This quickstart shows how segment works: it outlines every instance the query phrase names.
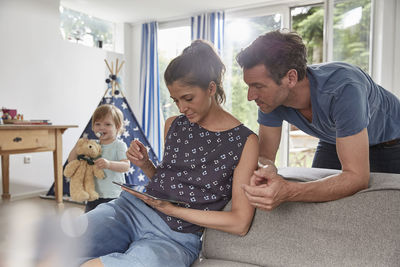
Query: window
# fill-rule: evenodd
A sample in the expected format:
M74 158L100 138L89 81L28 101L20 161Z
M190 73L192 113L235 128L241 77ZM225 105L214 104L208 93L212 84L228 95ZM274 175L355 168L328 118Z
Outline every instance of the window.
M276 6L256 8L243 11L244 17L236 15L232 18L227 17L225 33L224 63L228 66L224 84L227 97L226 108L247 126L254 131L258 132L257 115L257 106L253 103L247 101L247 87L243 81L242 71L236 62L235 57L239 51L260 35L266 32L285 27L297 32L302 36L308 51L308 64L315 64L330 61L343 61L354 64L369 72L371 17L371 0L332 0L327 3L311 1L303 1L304 6ZM277 166L284 166L288 165L310 167L311 165L318 139L307 135L292 125L287 130L285 123L282 130L283 136L276 160ZM276 10L275 14L267 14L272 12ZM327 16L333 19L328 21Z
M158 30L158 52L159 64L160 86L160 91L161 105L163 113L164 119L166 119L172 116L180 114L178 109L170 97L169 92L164 80L164 72L170 61L181 53L185 47L189 46L191 42L190 30L190 26L184 26L180 27L176 27L163 29Z
M86 46L103 48L107 50L114 51L114 38L115 24L101 19L90 16L86 14L75 11L62 6L60 6L60 30L64 40L82 44Z
M307 58L308 64L314 64L323 62L323 43L324 21L324 9L322 4L316 5L297 7L291 8L291 29L296 32L302 37L307 49Z
M334 3L333 40L333 60L338 61L344 61L358 66L368 73L369 69L370 43L370 31L371 9L371 0L336 0Z
M323 49L324 15L324 8L322 3L318 5L314 5L294 7L290 9L291 19L291 29L296 32L302 37L307 49L307 64L315 64L323 62ZM289 159L288 166L311 167L318 139L303 132L293 125L290 125L289 130Z
M346 0L336 0L333 4L333 25L326 25L333 28L333 36L332 40L328 40L332 45L331 57L326 61L344 61L358 66L368 73L369 71L370 36L371 0L358 0L354 1ZM324 16L325 11L322 4L291 8L291 29L299 33L302 37L306 45L308 54L308 64L314 64L323 62ZM311 167L318 139L308 135L291 125L289 129L289 166L294 166Z
M249 128L258 133L257 113L258 108L254 101L247 101L247 85L244 83L242 75L242 70L236 61L235 57L241 49L249 45L255 38L264 33L281 28L281 14L277 14L248 18L232 19L226 21L225 30L225 34L224 55L223 60L227 68L224 83L227 99L226 108L238 119Z

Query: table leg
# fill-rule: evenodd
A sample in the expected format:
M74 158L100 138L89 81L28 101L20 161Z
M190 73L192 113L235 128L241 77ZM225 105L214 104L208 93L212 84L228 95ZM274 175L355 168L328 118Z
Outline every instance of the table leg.
M2 176L2 186L3 190L2 199L3 201L7 201L10 200L9 187L9 155L7 154L1 156Z
M62 203L63 199L63 185L62 164L62 132L58 129L54 130L56 131L55 136L56 140L55 145L56 143L55 149L53 152L54 174L54 186L55 198L57 203Z

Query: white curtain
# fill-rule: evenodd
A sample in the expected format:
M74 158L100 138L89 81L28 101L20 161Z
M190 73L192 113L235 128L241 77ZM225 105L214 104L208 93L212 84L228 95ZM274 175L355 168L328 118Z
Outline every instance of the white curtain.
M224 32L224 12L213 12L211 13L207 13L198 15L191 18L191 39L194 40L199 39L206 40L214 44L214 46L220 55L221 57L223 52Z
M160 87L158 65L158 59L157 36L158 25L156 21L149 23L142 24L141 64L140 77L140 102L142 106L142 128L148 140L160 162L162 159L162 135L164 122L162 116L160 97Z

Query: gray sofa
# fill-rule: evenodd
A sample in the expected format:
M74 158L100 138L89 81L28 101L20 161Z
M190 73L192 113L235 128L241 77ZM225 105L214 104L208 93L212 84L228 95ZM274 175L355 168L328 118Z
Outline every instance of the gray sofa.
M349 197L335 201L320 203L301 203L297 202L285 203L269 213L257 209L250 231L245 237L241 237L210 229L206 230L203 239L203 249L200 257L192 266L200 267L207 266L223 267L280 266L400 266L400 174L394 174L372 173L369 188ZM321 178L339 172L335 170L303 168L283 168L278 172L289 180L300 181L309 181ZM226 209L230 208L229 203Z

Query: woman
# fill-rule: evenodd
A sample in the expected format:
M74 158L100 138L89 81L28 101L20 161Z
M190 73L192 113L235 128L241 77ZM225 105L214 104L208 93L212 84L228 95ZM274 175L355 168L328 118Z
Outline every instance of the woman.
M197 257L201 248L200 238L204 227L211 228L239 235L245 235L250 226L254 211L241 188L241 184L249 184L250 178L257 166L258 142L257 136L221 107L225 97L222 84L225 67L213 48L207 42L196 40L168 65L164 77L171 96L183 115L167 119L165 126L165 149L163 162L156 168L150 161L145 147L138 141L132 142L127 153L128 160L140 167L151 180L146 188L149 194L162 198L171 198L188 203L184 205L175 205L165 201L156 200L131 192L123 192L117 200L100 206L88 214L89 229L96 229L93 235L85 234L89 250L87 260L82 266L190 266ZM232 206L231 211L221 211L231 198Z

